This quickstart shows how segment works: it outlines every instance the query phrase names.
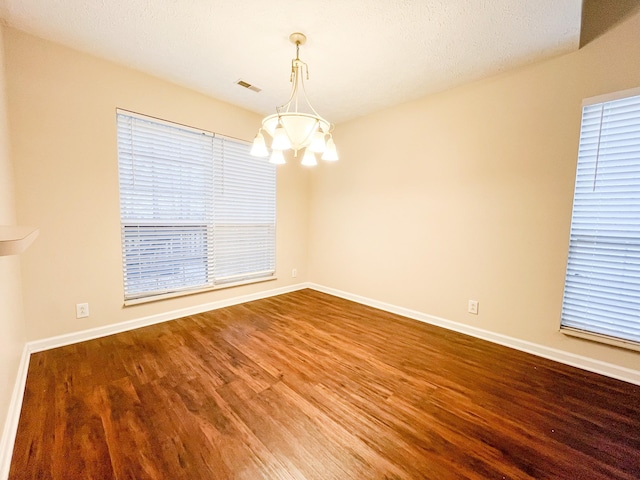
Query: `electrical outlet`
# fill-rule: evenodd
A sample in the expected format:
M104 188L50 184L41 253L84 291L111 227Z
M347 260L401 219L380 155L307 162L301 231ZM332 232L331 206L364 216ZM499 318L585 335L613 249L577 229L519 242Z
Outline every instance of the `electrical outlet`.
M296 278L297 276L297 269L293 268L295 269L292 269L292 273L291 274L292 278Z
M473 300L469 299L468 302L468 313L476 315L478 314L478 307L479 303L477 300Z
M76 318L82 318L89 317L89 304L87 303L79 303L81 304L76 304Z

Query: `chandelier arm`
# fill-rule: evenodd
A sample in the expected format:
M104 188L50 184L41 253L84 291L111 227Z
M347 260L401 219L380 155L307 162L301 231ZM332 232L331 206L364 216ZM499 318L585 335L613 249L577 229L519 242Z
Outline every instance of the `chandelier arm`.
M316 117L318 117L323 120L328 124L329 124L314 108L309 100L308 95L307 97L306 89L304 81L304 78L302 78L301 81L303 95L306 102L309 107Z
M278 114L282 113L282 110L286 108L287 113L292 102L297 94L298 90L297 73L297 69L294 65L295 59L292 63L292 73L293 77L291 81L293 86L292 87L290 96L288 100L284 103L276 108Z
M300 75L300 70L303 68L308 71L308 65L304 62L297 58L292 61L292 88L290 96L288 100L284 103L276 108L277 112L280 113L286 108L286 112L288 112L290 108L293 101L296 100L296 112L298 106L297 97L299 90L299 80L303 81L303 79ZM308 100L305 94L305 99L313 111L313 109Z
M298 112L299 102L298 103L299 84L302 84L302 93L307 105L316 117L324 120L322 116L318 113L312 105L307 95L304 81L305 72L308 80L309 76L309 71L308 64L299 59L299 55L300 41L296 41L296 58L292 60L292 83L293 85L289 99L283 104L275 108L278 114L282 113L285 108L288 113L292 103L295 99L295 111ZM330 123L325 120L326 124Z

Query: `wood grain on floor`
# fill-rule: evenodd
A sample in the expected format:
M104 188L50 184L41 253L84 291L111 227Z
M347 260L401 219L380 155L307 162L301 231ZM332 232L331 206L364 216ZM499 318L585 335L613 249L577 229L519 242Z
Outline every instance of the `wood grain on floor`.
M640 387L584 371L310 290L302 290L35 354L31 358L23 406L9 479L478 479L640 479Z

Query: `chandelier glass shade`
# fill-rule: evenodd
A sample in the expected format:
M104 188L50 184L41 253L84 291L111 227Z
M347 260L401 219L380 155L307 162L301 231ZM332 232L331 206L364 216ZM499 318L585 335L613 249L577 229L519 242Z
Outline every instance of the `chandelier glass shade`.
M296 45L296 58L292 60L291 75L292 90L289 100L284 104L276 108L276 113L265 117L262 121L262 125L255 138L250 152L252 156L265 157L270 156L270 162L276 164L282 164L286 162L283 152L287 150L293 150L295 157L303 149L302 165L307 166L317 165L316 154L320 155L323 160L330 161L338 161L338 154L332 137L333 125L318 114L308 100L304 84L305 76L308 80L308 65L299 59L299 47L306 42L306 37L300 33L294 33L289 36L291 42ZM271 154L266 144L264 133L271 137Z

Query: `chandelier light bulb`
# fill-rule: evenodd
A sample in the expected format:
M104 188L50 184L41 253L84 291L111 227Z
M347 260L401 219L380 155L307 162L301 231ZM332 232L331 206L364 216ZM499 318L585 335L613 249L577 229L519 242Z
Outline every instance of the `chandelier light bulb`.
M260 130L254 139L250 153L250 155L258 157L268 157L269 155L268 149L267 149L264 137Z
M277 165L285 164L286 162L282 151L280 150L273 150L269 161L271 163Z
M272 149L281 150L287 150L291 148L291 142L283 126L279 124L275 131L273 136Z
M321 153L325 151L326 145L325 139L325 135L319 128L314 134L309 147L308 147L312 152L317 153Z
M339 159L336 148L335 144L332 137L330 136L326 143L326 148L321 158L326 161L336 161Z
M303 166L309 166L309 167L317 165L317 161L314 153L308 149L306 149L302 160L301 163Z

